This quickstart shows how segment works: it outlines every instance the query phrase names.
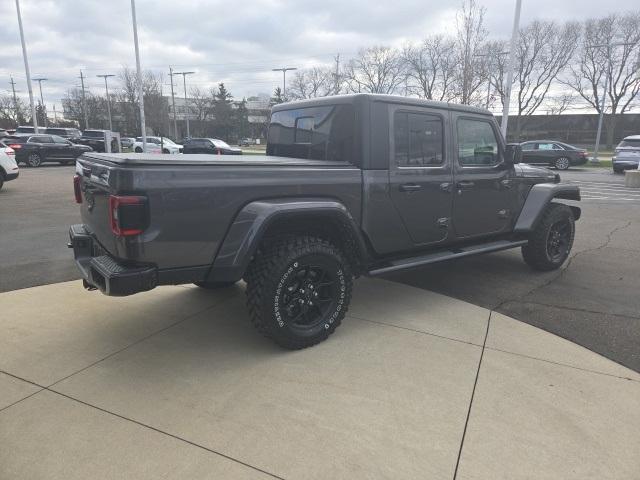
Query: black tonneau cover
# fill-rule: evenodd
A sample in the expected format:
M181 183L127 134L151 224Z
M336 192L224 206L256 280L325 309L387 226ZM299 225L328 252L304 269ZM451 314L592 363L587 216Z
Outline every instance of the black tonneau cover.
M254 166L312 166L335 167L353 167L349 162L302 159L261 155L247 155L243 156L233 155L174 154L125 153L103 153L89 152L82 155L80 159L92 161L115 163L121 165L173 165L177 166L186 165Z

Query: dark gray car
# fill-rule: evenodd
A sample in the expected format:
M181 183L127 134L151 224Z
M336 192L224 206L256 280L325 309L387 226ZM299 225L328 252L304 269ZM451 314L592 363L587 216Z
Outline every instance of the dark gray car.
M543 140L535 140L522 143L522 162L525 163L553 167L559 170L566 170L571 166L576 166L585 164L588 159L586 150L559 141Z
M285 348L304 348L326 339L343 320L351 298L352 279L521 246L524 261L535 269L546 271L559 268L569 256L580 209L557 200L580 200L578 186L560 184L558 175L548 170L519 164L520 145L506 145L491 112L473 107L383 95L347 95L282 104L273 108L268 136L267 156L234 157L222 155L85 154L77 163L74 185L83 223L70 227L70 243L87 288L100 290L107 295L128 295L166 284L195 283L204 288L220 288L244 279L251 319L258 330Z

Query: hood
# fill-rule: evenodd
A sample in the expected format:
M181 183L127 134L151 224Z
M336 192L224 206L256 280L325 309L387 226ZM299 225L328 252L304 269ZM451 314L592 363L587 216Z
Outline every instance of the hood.
M537 167L522 163L515 165L516 175L523 178L539 179L556 183L560 182L560 178L559 174L555 173L548 169L543 167Z

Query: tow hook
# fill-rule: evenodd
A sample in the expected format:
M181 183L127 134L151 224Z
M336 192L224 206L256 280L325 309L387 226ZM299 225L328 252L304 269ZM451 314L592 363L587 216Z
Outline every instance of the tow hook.
M71 249L73 248L73 244L70 242L68 242L67 245L67 247Z
M84 279L83 280L83 287L89 291L93 291L98 289L94 286L89 283Z

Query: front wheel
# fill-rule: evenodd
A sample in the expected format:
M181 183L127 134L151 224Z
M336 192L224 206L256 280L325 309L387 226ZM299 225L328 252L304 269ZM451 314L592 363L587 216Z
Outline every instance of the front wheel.
M575 233L575 223L572 211L569 207L563 204L551 203L547 207L536 227L530 235L528 244L522 247L522 254L525 261L530 267L540 271L549 271L557 269L563 264L568 257L573 244Z
M142 151L143 151L141 147L136 147L135 150L136 153L142 153Z
M567 170L570 166L570 160L566 157L561 157L555 160L555 167L559 170Z
M326 339L340 324L346 313L351 299L352 285L351 269L338 248L327 240L310 236L289 236L275 240L257 254L246 275L247 287L246 292L248 305L254 326L264 335L286 349L302 349L316 344Z

